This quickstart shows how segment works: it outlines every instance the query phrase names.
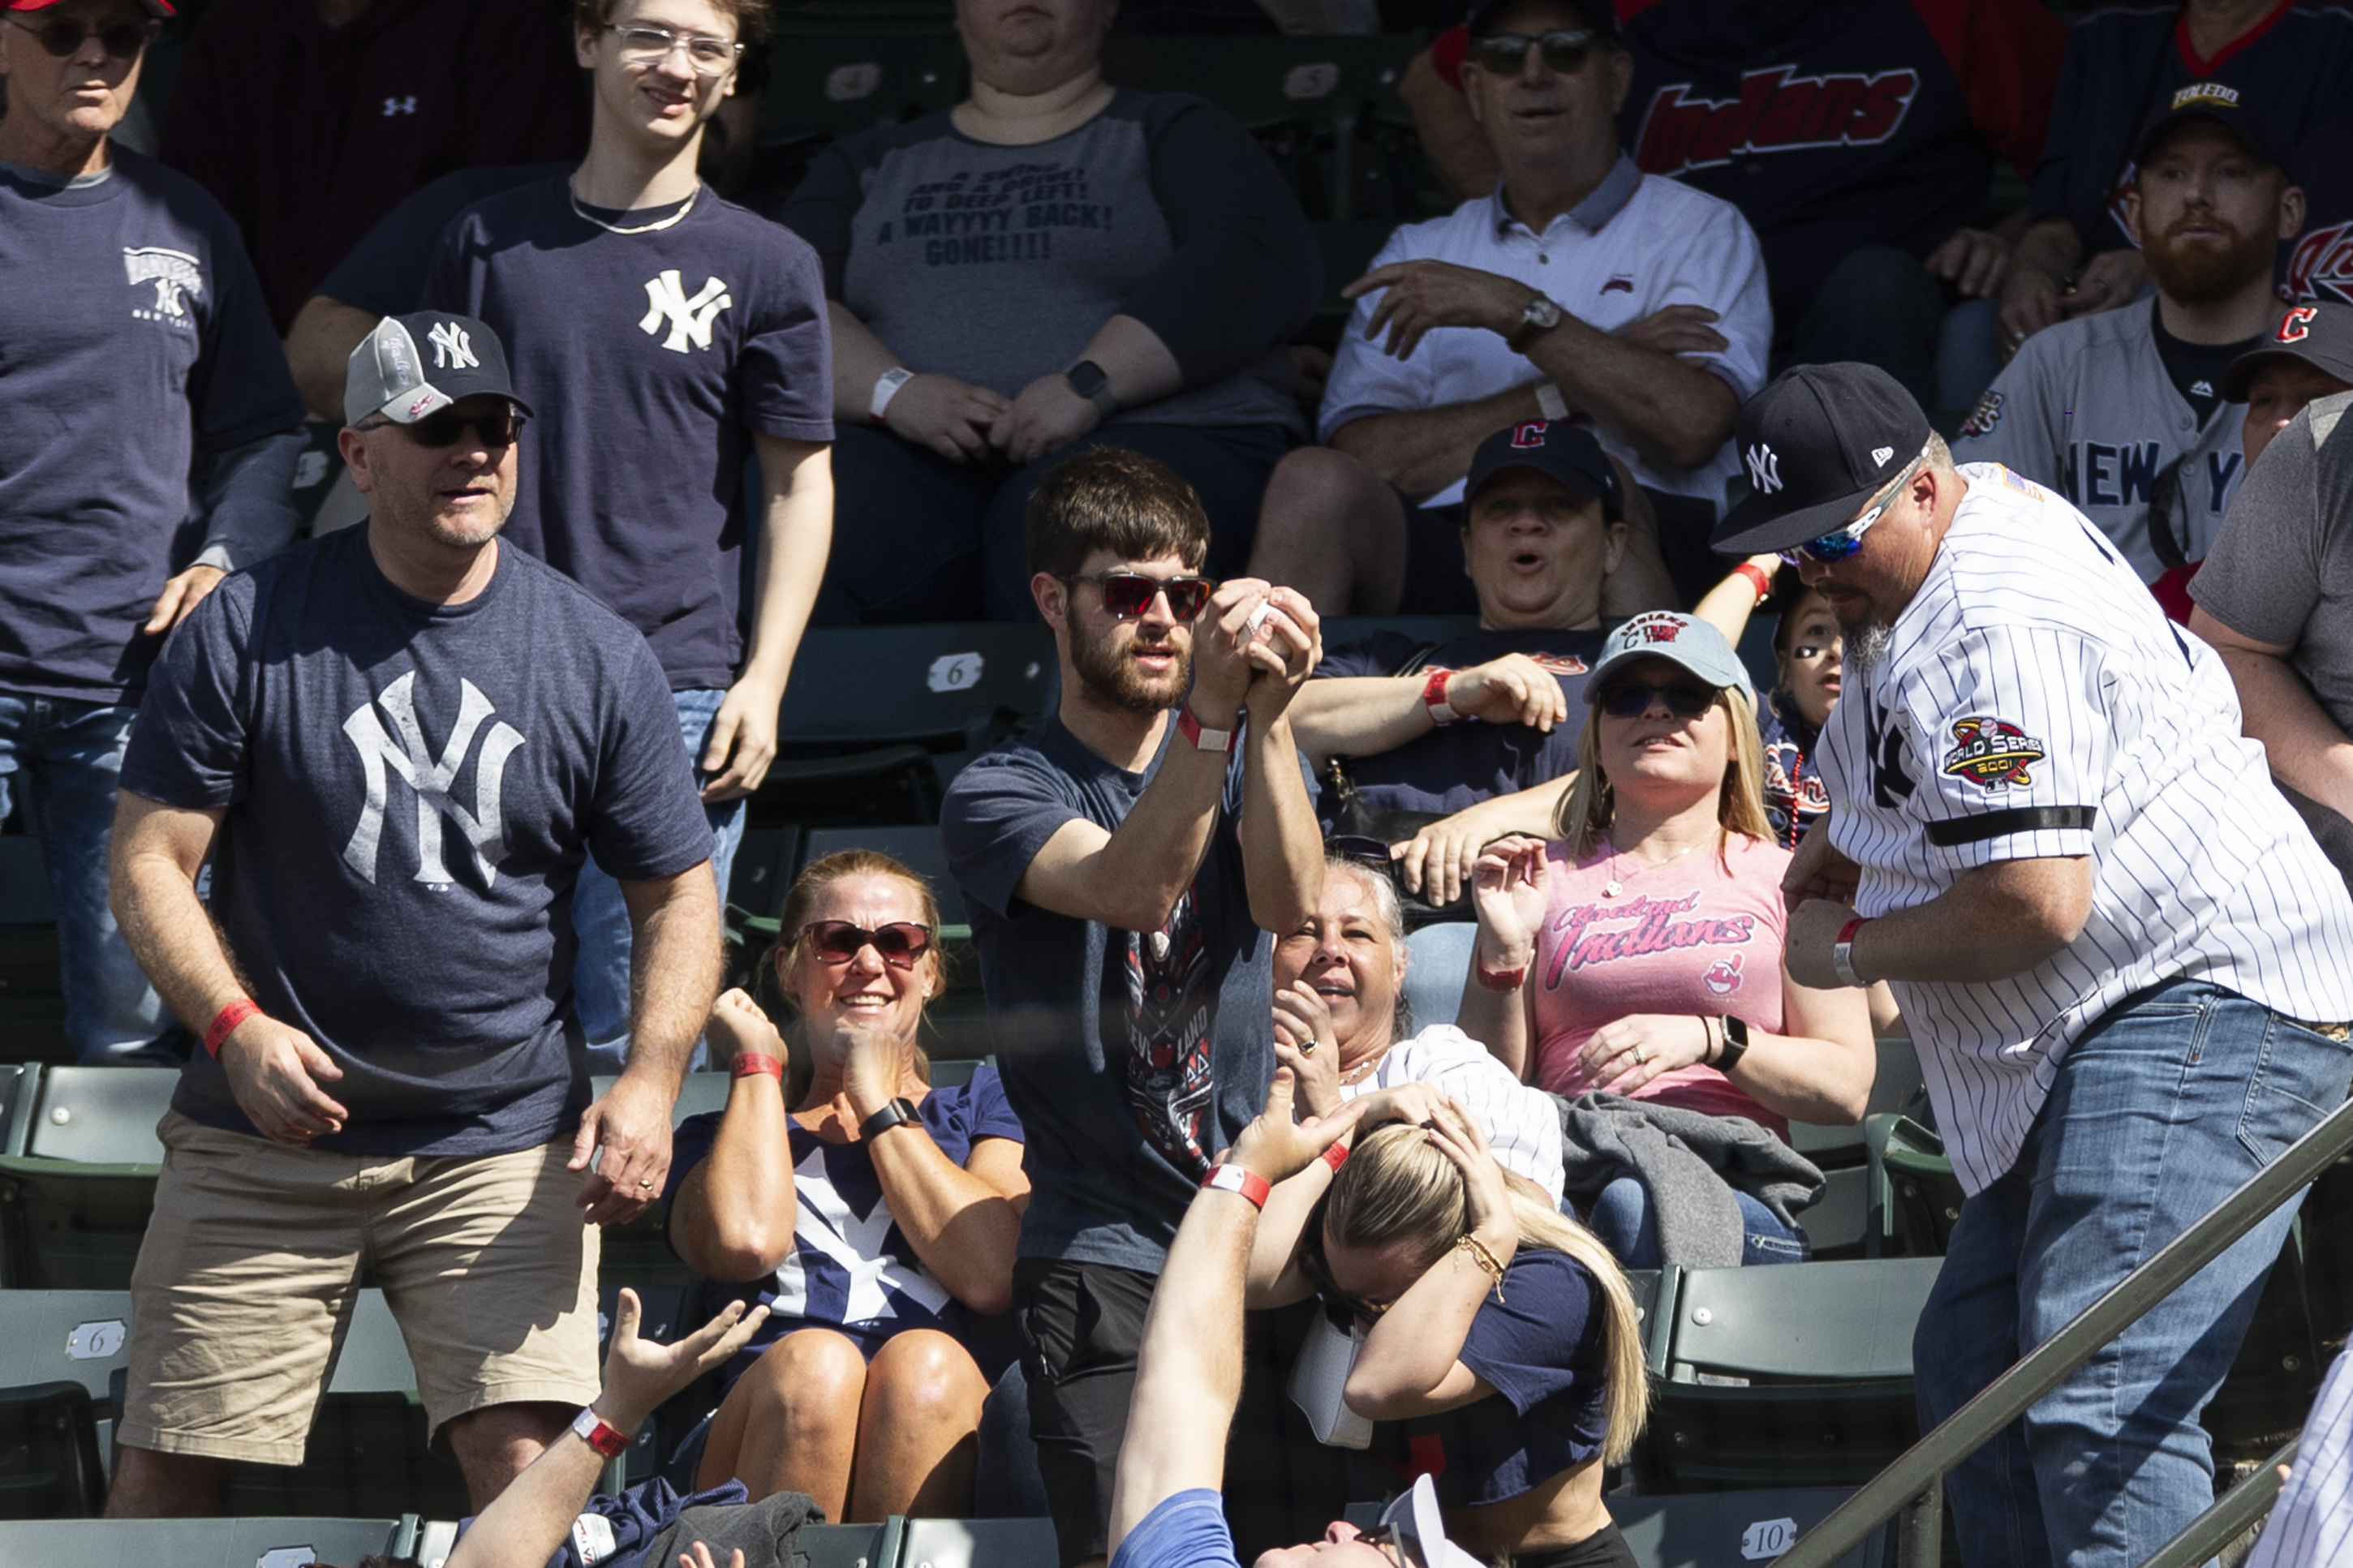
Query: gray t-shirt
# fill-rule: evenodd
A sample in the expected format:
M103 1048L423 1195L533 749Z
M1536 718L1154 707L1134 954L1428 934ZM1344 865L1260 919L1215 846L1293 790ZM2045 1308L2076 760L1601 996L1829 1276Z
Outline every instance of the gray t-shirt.
M823 258L828 290L910 365L1014 395L1036 379L1069 368L1109 317L1125 313L1152 328L1179 363L1184 383L1171 396L1123 411L1113 420L1214 426L1272 424L1303 433L1285 342L1311 316L1320 292L1320 266L1312 232L1270 160L1229 116L1192 96L1120 89L1103 112L1066 135L1039 145L1009 147L978 142L955 130L948 112L848 138L821 155L781 216Z
M2246 637L2290 649L2289 661L2337 725L2353 732L2353 426L2344 422L2353 392L2315 400L2275 437L2249 472L2202 568L2190 583L2190 595L2212 617Z

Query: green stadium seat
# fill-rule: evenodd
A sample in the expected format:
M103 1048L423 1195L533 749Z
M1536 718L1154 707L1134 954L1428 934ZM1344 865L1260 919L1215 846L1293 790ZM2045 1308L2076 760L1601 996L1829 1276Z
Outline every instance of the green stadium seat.
M957 1521L923 1519L905 1520L900 1560L902 1568L1057 1568L1060 1561L1051 1521L1040 1518Z
M1852 1494L1845 1489L1809 1489L1661 1496L1609 1496L1604 1500L1639 1568L1715 1568L1721 1564L1771 1561ZM1894 1560L1890 1542L1883 1533L1839 1560L1837 1568L1877 1568Z
M1864 1128L1873 1173L1873 1201L1882 1213L1876 1228L1891 1249L1914 1257L1942 1257L1965 1195L1937 1134L1904 1115L1876 1114L1866 1118Z
M1676 1288L1665 1375L1651 1385L1654 1398L1646 1458L1656 1484L1644 1489L1677 1492L1860 1485L1918 1436L1912 1389L1911 1342L1917 1317L1941 1264L1933 1259L1880 1259L1683 1271Z
M913 826L813 829L807 833L801 864L803 868L829 854L850 848L865 848L889 855L924 878L937 900L943 925L966 925L969 920L961 890L949 871L944 850L937 826Z
M1922 1072L1915 1046L1908 1038L1894 1037L1876 1040L1877 1066L1865 1115L1918 1113L1926 1103ZM1836 1126L1791 1122L1791 1146L1825 1168L1868 1163L1868 1141L1862 1125Z
M897 1517L880 1524L804 1524L797 1539L797 1549L808 1558L808 1568L900 1568L900 1549L906 1521Z
M247 1517L134 1521L54 1520L0 1521L0 1562L29 1568L296 1568L317 1562L349 1568L372 1552L405 1557L415 1551L419 1526L414 1518Z
M77 1383L61 1381L26 1386L0 1386L0 1519L14 1520L95 1517L103 1502L105 1483L96 1412L90 1391Z
M765 96L761 134L764 144L822 143L874 128L899 123L952 106L961 95L965 73L961 47L953 34L911 34L871 26L848 35L827 27L821 44L786 15L769 48L771 84Z
M21 1152L29 1131L33 1103L37 1097L42 1068L38 1063L0 1066L0 1154Z
M726 902L738 910L755 917L774 918L798 861L800 830L796 826L746 826L732 867Z
M0 1060L32 1064L73 1062L76 1054L64 1031L64 1006L56 924L37 923L0 923ZM7 884L18 872L0 867L0 899L17 891ZM0 837L0 863L8 859L7 846L22 841Z
M52 924L58 917L40 839L31 835L0 835L0 924Z
M147 1222L163 1152L153 1129L167 1107L177 1072L173 1068L58 1067L46 1069L27 1110L21 1154L0 1155L0 1286L8 1289L124 1289Z

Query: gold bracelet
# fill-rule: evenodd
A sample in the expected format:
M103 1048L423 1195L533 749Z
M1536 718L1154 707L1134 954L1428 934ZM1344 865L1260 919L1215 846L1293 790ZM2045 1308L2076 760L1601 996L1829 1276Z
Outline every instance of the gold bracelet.
M1472 1234L1466 1233L1458 1238L1457 1247L1468 1250L1475 1264L1490 1276L1497 1303L1502 1304L1504 1300L1502 1287L1505 1268L1489 1248Z

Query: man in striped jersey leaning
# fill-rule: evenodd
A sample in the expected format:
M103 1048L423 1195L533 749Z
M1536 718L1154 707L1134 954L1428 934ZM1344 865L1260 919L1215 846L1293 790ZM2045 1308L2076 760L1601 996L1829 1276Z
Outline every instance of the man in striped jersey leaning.
M1728 553L1786 550L1843 624L1849 683L1820 742L1831 805L1789 869L1788 972L1809 986L1890 981L1921 1052L1935 1110L1968 1197L1915 1344L1923 1426L1942 1420L2343 1101L2353 1073L2353 900L2267 774L2219 655L2169 624L2111 542L2059 498L1991 463L1957 468L1909 395L1881 370L1841 363L1792 370L1743 408L1736 437L1753 491L1713 541ZM2213 1461L2197 1418L2229 1368L2294 1205L2277 1212L1955 1471L1947 1484L1969 1564L2137 1564L2208 1504Z

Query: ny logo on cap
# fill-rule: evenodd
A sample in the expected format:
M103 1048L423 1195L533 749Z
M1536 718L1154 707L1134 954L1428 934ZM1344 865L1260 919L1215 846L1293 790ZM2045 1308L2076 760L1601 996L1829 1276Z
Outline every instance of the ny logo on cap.
M1514 429L1510 445L1516 449L1538 449L1544 447L1549 421L1519 424Z
M2303 341L2310 336L2310 325L2316 316L2316 309L2311 306L2301 306L2291 309L2285 312L2275 333L2275 341L2285 343Z
M470 335L454 322L444 321L437 324L430 330L428 337L434 348L436 368L478 368L480 363L470 347Z
M1744 459L1752 488L1762 493L1771 494L1778 491L1784 488L1778 470L1778 456L1767 445L1761 444L1748 448Z
M1894 448L1887 446L1883 446L1873 449L1871 454L1871 458L1874 467L1883 466L1893 455Z

